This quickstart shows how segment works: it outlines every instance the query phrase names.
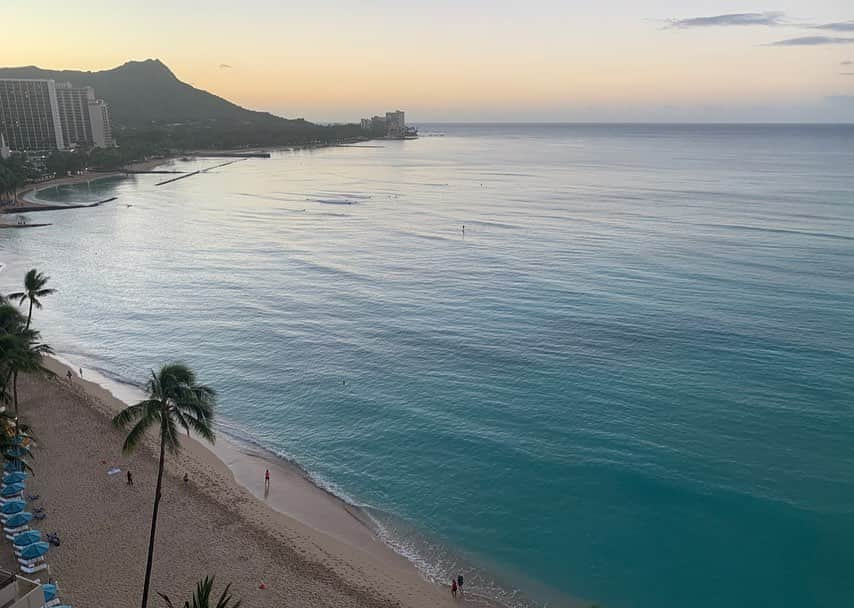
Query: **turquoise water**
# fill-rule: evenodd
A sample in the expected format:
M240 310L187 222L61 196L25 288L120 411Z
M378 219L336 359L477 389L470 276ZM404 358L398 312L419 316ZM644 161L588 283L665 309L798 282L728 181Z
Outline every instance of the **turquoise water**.
M437 577L464 570L470 587L514 601L561 606L578 597L606 608L756 606L826 607L854 604L854 175L854 126L473 126L431 125L418 141L384 142L381 148L339 148L277 153L271 160L252 159L156 188L157 175L112 182L107 190L119 200L92 210L44 213L52 228L0 233L0 290L9 291L30 264L48 272L59 292L35 318L51 344L74 360L125 381L142 381L148 368L175 357L189 361L221 394L221 418L227 431L295 460L321 481L376 515L396 543ZM213 160L174 164L193 170L218 163Z

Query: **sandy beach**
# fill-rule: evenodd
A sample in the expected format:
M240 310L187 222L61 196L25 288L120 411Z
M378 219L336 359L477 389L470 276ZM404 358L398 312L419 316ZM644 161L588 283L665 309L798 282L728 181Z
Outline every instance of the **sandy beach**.
M222 442L216 455L193 439L185 439L182 453L169 459L158 526L152 589L184 602L198 578L215 574L219 586L230 582L235 595L247 607L294 606L401 606L417 608L486 604L477 598L453 601L446 588L424 580L411 564L380 542L348 507L284 466L271 468L272 488L265 504L262 479L265 460ZM49 553L50 576L58 581L62 600L79 608L137 605L142 584L156 470L153 442L129 457L121 453L122 433L111 426L110 417L124 405L103 387L76 377L70 383L65 377L67 368L53 359L48 364L57 374L56 379L26 378L21 383L21 415L32 424L37 443L29 492L37 494L49 517L39 526L45 532L58 532L63 544ZM236 482L232 468L258 466L259 485L251 492ZM273 502L278 510L314 517L311 527L272 508ZM6 544L1 552L4 567L13 567L10 548ZM134 486L126 485L125 471L132 470ZM121 467L121 474L109 475L111 467ZM150 605L163 604L157 596Z

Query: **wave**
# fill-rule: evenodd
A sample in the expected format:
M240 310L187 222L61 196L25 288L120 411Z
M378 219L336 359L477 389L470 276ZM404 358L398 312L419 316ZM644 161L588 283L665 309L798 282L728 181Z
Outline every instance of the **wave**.
M850 241L854 241L854 237L850 236L831 233L778 228L773 228L732 224L709 223L695 224L701 226L734 230L750 231L783 234L790 234L842 240Z

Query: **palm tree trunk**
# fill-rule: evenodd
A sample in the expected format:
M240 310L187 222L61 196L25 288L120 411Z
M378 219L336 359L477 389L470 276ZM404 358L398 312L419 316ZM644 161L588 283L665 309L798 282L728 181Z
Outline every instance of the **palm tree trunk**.
M26 326L26 329L29 329L30 325L33 307L33 302L31 298L29 304L29 309Z
M17 379L18 375L16 370L13 373L13 400L15 416L18 417L18 400L17 383Z
M147 608L151 573L153 562L153 555L158 511L161 494L161 489L165 457L165 444L164 437L165 429L164 422L161 420L161 435L159 465L152 519L151 526L143 593L141 608Z

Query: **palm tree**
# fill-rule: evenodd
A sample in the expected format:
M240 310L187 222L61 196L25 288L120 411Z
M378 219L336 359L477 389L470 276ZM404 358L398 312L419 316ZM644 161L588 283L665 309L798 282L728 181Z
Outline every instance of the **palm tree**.
M12 378L12 392L14 413L18 415L18 401L17 380L19 372L28 373L51 375L51 371L44 367L42 363L44 355L52 354L54 350L49 346L39 342L40 332L29 329L23 329L19 333L0 335L0 347L4 352L5 363L9 366Z
M206 577L197 583L196 589L192 597L192 603L189 601L185 601L183 607L186 608L239 608L241 604L240 600L232 604L232 597L229 593L231 585L227 585L223 591L216 604L212 604L211 596L215 577ZM158 593L164 600L169 608L176 608L166 594Z
M179 427L189 434L191 430L212 444L215 440L213 426L215 391L205 385L197 384L194 372L182 363L165 364L156 374L152 369L151 377L146 384L147 399L125 409L113 418L113 424L122 430L133 423L122 448L125 453L131 452L139 445L147 430L159 425L159 465L151 526L141 608L147 608L158 510L161 497L162 481L166 450L174 454L180 449Z
M40 298L56 293L54 289L44 288L49 278L49 277L32 268L24 277L25 291L9 294L9 299L18 299L21 306L25 301L29 300L29 310L27 318L26 327L29 328L31 320L33 308L42 309Z
M0 400L7 402L11 399L14 404L14 409L16 416L18 412L17 378L19 372L52 374L42 364L43 356L53 352L49 346L39 342L41 336L38 331L25 327L22 315L13 307L9 305L0 305L0 382ZM12 385L12 394L8 394L10 381Z

